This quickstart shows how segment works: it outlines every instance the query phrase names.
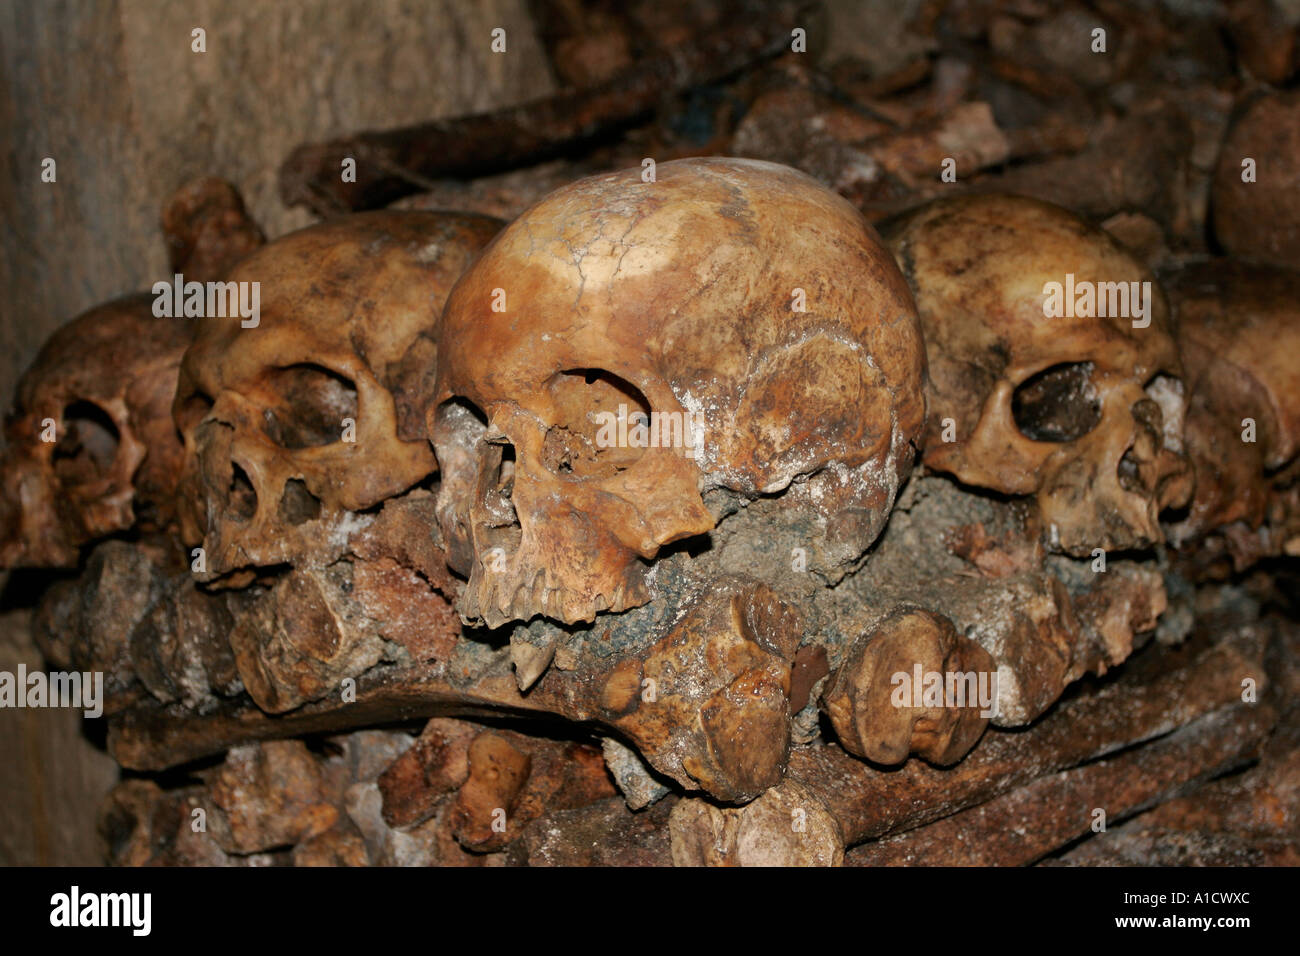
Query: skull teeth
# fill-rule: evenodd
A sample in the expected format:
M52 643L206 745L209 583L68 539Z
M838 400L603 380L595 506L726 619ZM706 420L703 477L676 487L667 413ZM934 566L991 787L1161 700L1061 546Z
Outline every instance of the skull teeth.
M488 627L496 628L510 621L525 621L538 614L570 623L593 620L599 612L622 608L626 597L626 585L620 582L609 595L600 592L588 598L578 592L553 583L546 569L538 569L530 580L513 588L503 587L494 580L486 580L480 584L476 610L472 608Z

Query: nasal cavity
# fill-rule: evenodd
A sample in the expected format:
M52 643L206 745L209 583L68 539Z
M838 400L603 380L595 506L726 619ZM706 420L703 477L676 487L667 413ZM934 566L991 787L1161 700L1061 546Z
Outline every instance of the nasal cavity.
M497 467L493 488L502 498L509 499L513 491L516 462L516 454L514 445L505 441L501 446L501 461Z
M1131 447L1121 458L1117 467L1117 477L1119 485L1126 491L1133 493L1142 493L1146 490L1143 486L1140 475L1140 464Z
M256 492L247 474L239 464L232 462L232 473L227 496L227 514L231 519L241 522L250 521L256 513L258 500Z
M516 524L518 519L511 499L513 494L516 462L515 446L504 439L491 442L480 478L480 498L489 526L500 527Z
M278 517L281 523L296 526L318 519L321 511L321 501L307 487L301 479L290 479L285 484L278 510Z
M1117 479L1122 488L1130 493L1145 494L1151 492L1141 477L1141 466L1154 460L1162 439L1162 410L1154 400L1145 398L1132 405L1132 414L1137 427L1133 443L1121 458L1117 467Z

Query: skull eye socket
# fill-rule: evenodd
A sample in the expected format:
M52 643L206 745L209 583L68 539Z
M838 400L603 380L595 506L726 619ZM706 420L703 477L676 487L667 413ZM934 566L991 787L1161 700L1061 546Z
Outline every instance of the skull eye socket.
M1159 407L1161 414L1161 423L1164 447L1176 452L1183 451L1183 435L1185 408L1183 381L1174 376L1158 372L1144 387L1145 394Z
M232 470L227 495L227 514L233 520L241 523L249 521L256 515L258 500L256 491L246 471L236 462L232 462Z
M635 386L610 372L598 369L573 369L555 375L548 385L555 408L555 423L547 430L542 455L545 467L561 477L579 480L609 478L636 463L653 440L651 412L647 399Z
M281 447L292 450L328 445L341 441L345 418L357 419L358 405L356 384L348 378L318 365L304 363L272 370L264 379L267 400L263 414L263 432Z
M120 431L110 415L104 409L89 401L78 401L66 406L62 416L62 434L53 451L52 462L56 477L60 484L66 486L81 485L101 479L108 474L116 458L120 442Z
M1099 424L1101 417L1100 401L1091 381L1093 366L1090 362L1055 365L1028 378L1015 391L1012 398L1012 416L1020 432L1032 441L1049 442L1068 442L1077 440L1090 432Z
M179 408L176 416L177 424L182 433L188 433L198 426L212 409L215 403L210 396L202 392L195 392L184 399Z
M293 478L285 483L278 509L279 520L283 523L296 526L319 518L323 503L309 490L303 479Z
M488 429L488 420L484 412L467 399L455 398L443 403L437 410L432 428L435 443L450 446L461 453L471 453Z

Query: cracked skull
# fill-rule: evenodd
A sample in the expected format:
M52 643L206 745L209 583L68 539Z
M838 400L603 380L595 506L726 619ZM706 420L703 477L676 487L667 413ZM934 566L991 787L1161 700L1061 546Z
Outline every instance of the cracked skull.
M650 183L636 169L584 179L549 195L505 229L451 293L440 327L437 380L428 422L442 472L438 515L453 569L470 579L460 607L463 618L494 626L540 614L569 624L646 603L648 563L668 544L710 531L723 510L778 496L800 516L811 568L841 566L859 557L879 532L910 462L923 415L923 350L911 297L887 251L851 205L795 170L754 160L708 159L663 163Z
M182 353L191 339L191 322L153 317L150 296L136 295L102 305L67 323L51 337L18 385L14 410L6 422L7 455L0 478L0 566L74 566L82 544L138 525L145 530L160 530L171 521L174 488L181 452L169 412Z
M432 363L432 342L420 336L433 325L449 290L470 259L500 226L487 217L427 212L366 213L301 230L275 241L242 261L227 277L234 282L260 284L260 319L254 327L242 328L240 318L204 318L183 362L173 412L186 446L180 510L185 541L204 545L208 580L242 569L289 563L299 566L328 563L342 552L350 535L370 519L359 513L419 483L436 469L433 455L420 429L408 437L401 427L402 397L393 393L408 370L402 360L409 354Z
M1191 491L1191 475L1182 444L1184 401L1179 354L1170 333L1165 297L1151 275L1112 239L1065 210L1039 201L1006 195L982 195L935 201L892 222L884 231L916 296L926 342L929 367L929 410L924 463L970 485L1009 494L1037 496L1048 546L1070 554L1148 546L1164 540L1157 517L1164 508L1184 504Z

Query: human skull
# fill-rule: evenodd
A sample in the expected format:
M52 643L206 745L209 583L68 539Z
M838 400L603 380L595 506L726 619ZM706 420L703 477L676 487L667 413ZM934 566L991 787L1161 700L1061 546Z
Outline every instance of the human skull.
M49 340L18 384L13 410L6 423L7 454L0 477L0 566L63 567L76 565L81 545L139 524L143 530L159 530L171 522L173 497L181 450L169 413L181 356L191 338L192 324L183 320L154 318L150 296L137 294L96 307L63 326Z
M241 261L227 276L234 282L260 283L260 317L255 327L243 328L240 318L204 318L183 362L173 412L186 446L180 510L186 542L203 544L209 581L237 570L287 563L300 567L334 560L369 517L357 513L415 485L435 470L434 456L422 433L406 437L399 427L399 403L392 390L408 369L401 362L436 319L452 283L501 224L486 217L445 213L387 211L361 214L300 230L273 242ZM432 344L425 338L422 355L432 363Z
M1157 516L1163 508L1183 504L1190 493L1190 472L1182 447L1184 402L1179 355L1170 331L1164 296L1148 271L1107 235L1060 207L1021 197L987 194L939 200L909 212L885 227L884 232L916 296L927 347L929 412L924 463L969 485L1013 495L1037 495L1048 545L1078 557L1094 551L1149 546L1164 541ZM1070 306L1063 317L1047 317L1051 282ZM1090 288L1096 299L1092 308L1068 293L1071 282L1080 295ZM1144 311L1132 297L1151 290ZM1076 313L1098 312L1104 296L1108 317ZM1118 294L1130 293L1127 310Z
M716 522L703 497L719 489L746 501L779 494L808 513L808 535L836 540L831 561L857 559L878 534L912 459L911 443L923 421L923 352L911 296L887 253L855 208L805 175L773 163L715 158L661 163L652 182L633 169L584 179L550 194L504 230L452 291L439 328L438 372L428 421L441 469L440 519L451 566L469 580L460 608L463 618L493 626L539 614L569 624L647 602L647 564L665 545L710 531Z
M1185 517L1170 529L1170 538L1180 545L1226 528L1228 549L1238 569L1268 554L1300 554L1300 375L1296 357L1300 352L1300 273L1274 267L1222 260L1188 266L1169 277L1170 296L1177 318L1177 333L1190 388L1186 441L1196 475L1196 490Z

